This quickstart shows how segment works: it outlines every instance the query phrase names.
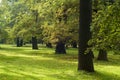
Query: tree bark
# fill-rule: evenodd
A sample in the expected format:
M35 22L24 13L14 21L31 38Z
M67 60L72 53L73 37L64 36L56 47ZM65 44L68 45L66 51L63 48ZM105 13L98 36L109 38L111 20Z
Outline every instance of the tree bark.
M107 55L107 51L102 49L100 49L99 52L97 60L109 61L108 60Z
M88 50L86 53L86 50L91 46L88 45L88 41L89 41L91 37L90 26L92 19L92 0L80 0L80 19L79 34L79 47L78 62L78 70L82 70L90 72L94 72L94 68L93 64L92 55L91 56L92 52L91 50Z
M32 49L38 49L37 38L36 37L32 37Z
M91 53L86 53L88 54L79 54L79 63L78 67L79 65L78 70L84 70L90 72L94 72L94 69L92 57Z
M59 41L58 43L57 41L55 53L58 54L66 54L66 52L65 43L64 43L61 41Z

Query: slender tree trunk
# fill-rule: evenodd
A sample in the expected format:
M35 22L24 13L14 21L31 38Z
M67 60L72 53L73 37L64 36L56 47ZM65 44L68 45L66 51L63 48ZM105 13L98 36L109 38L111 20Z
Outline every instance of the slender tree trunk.
M36 37L32 37L32 49L38 49L37 38Z
M58 54L66 54L65 43L64 43L61 41L60 41L56 44L56 48L55 53Z
M108 61L107 55L107 51L102 49L99 50L98 58L97 59L99 60Z
M92 19L92 13L91 15L92 9L92 0L80 0L80 20L79 35L79 48L78 63L78 70L84 70L90 72L94 72L93 60L92 59L93 56L91 55L92 53L91 49L90 51L89 49L86 53L86 51L89 47L87 43L88 43L88 42L91 37L90 26Z

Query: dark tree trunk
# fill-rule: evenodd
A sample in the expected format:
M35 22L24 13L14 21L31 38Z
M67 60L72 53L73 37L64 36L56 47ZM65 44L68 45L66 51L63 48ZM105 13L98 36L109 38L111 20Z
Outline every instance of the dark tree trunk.
M20 38L18 36L16 39L16 43L17 47L20 47Z
M51 48L52 48L52 44L50 43L46 43L46 47Z
M20 41L19 45L22 46L23 46L23 39L20 39Z
M107 55L107 51L102 49L100 49L99 52L97 60L109 61L108 60Z
M92 57L93 56L89 53L85 54L79 54L79 63L78 67L79 65L78 70L84 70L89 72L93 72L94 70L93 62Z
M38 49L37 38L36 37L32 37L32 49Z
M71 45L72 45L72 48L77 48L77 42L75 41L73 41Z
M66 43L65 48L68 49L69 47L68 43L67 45Z
M55 53L58 54L66 54L65 43L64 43L61 41L56 44L56 48Z
M80 0L80 19L79 34L79 48L78 63L78 70L82 70L90 72L94 72L93 60L92 59L93 56L91 55L92 53L92 51L90 50L86 52L86 51L89 47L87 43L88 43L88 42L91 37L90 26L92 19L92 12L91 14L92 10L92 0Z

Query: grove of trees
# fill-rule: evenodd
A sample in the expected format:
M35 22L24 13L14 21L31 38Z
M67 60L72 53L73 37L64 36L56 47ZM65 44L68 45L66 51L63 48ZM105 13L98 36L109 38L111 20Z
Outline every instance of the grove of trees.
M0 43L14 44L18 47L20 47L28 43L32 44L32 49L39 49L38 44L46 44L46 47L52 48L53 46L55 49L55 53L58 54L67 54L66 49L69 47L77 48L79 49L78 58L78 70L83 70L91 72L94 72L93 60L94 56L94 52L96 49L99 53L97 60L103 60L107 61L108 60L107 55L108 51L114 51L115 54L119 54L120 48L120 9L119 4L120 6L120 0L67 0L2 0L0 4Z

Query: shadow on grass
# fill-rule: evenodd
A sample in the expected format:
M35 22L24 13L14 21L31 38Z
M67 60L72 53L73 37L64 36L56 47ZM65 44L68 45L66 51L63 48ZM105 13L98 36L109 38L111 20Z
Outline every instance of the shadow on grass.
M93 61L95 62L95 64L107 66L120 66L120 55L111 55L113 56L109 56L108 60L109 59L108 61L103 61L97 60Z
M70 68L76 65L73 64L62 62L61 61L52 59L52 60L50 59L46 60L42 59L38 60L30 58L18 57L10 56L0 55L0 64L1 66L5 66L5 68L1 68L7 73L1 74L0 75L1 77L2 75L1 79L5 80L2 78L6 77L7 79L8 80L42 80L42 79L39 79L42 77L38 77L34 76L35 75L37 75L35 74L39 75L43 74L50 78L56 78L56 80L58 80L58 78L62 78L62 76L57 75L59 74L56 75L56 73L51 72L54 71L61 71L61 69L64 73L65 69L72 69ZM49 73L45 72L44 72L40 74L38 71L42 71L39 69L42 69L43 71L47 71L45 70L49 71ZM18 76L13 75L11 74L21 75L20 77ZM54 74L55 74L55 75L51 75L51 73ZM32 75L28 75L30 74L34 74L33 75L32 77ZM35 72L34 69L37 69ZM64 76L63 79L64 80L65 78ZM24 73L27 72L28 74ZM66 76L67 79L68 76ZM8 73L10 74L5 74ZM44 80L46 79L43 79L43 80ZM28 78L30 79L27 79Z
M98 71L100 72L97 71L93 74L91 75L97 77L101 80L119 80L120 79L120 75L118 75L110 73L103 71L105 72L102 72Z
M39 80L41 77L34 76L37 75L43 74L50 78L55 78L55 80L88 80L118 80L120 79L120 75L118 75L106 72L105 71L103 72L98 71L98 70L94 73L79 72L75 72L77 71L77 55L75 54L61 54L63 55L56 54L49 54L49 50L48 53L46 50L48 49L44 49L36 51L32 51L29 49L27 49L27 51L23 48L1 48L0 50L5 51L12 52L10 53L15 52L14 56L7 56L3 54L0 54L0 66L4 66L6 67L2 69L6 71L5 72L16 74L16 75L13 75L5 73L0 74L0 78L4 80L5 76L9 78L5 80ZM119 57L117 55L115 58L111 58L108 62L95 61L95 64L107 66L120 66L120 61ZM69 70L74 72L71 75L69 72ZM21 56L17 55L19 54L24 54L22 55L26 55L25 56ZM52 50L50 49L50 53L54 50ZM27 56L31 56L33 57L24 57ZM24 72L28 72L28 74L24 73ZM29 73L33 74L34 75L30 75ZM16 76L18 75L22 75L20 76ZM38 56L37 58L35 57ZM38 73L41 72L43 73ZM42 60L41 58L42 56ZM117 56L118 58L116 58ZM67 71L68 69L68 73ZM45 80L44 78L43 80ZM35 70L37 71L34 71Z
M0 63L1 63L0 65L3 65L7 67L2 69L6 70L5 71L9 73L9 72L17 75L22 75L22 77L16 76L9 74L10 75L6 74L0 74L0 76L4 76L2 77L3 79L5 75L7 77L12 79L8 79L8 80L12 80L13 77L14 80L17 78L18 78L17 80L23 79L26 80L40 80L38 79L43 80L39 78L41 77L38 77L30 75L28 74L32 72L33 74L35 74L33 73L38 71L34 71L34 68L39 70L41 69L49 71L49 73L45 74L46 72L44 73L42 73L48 77L53 78L53 77L57 79L55 80L88 80L90 77L90 80L95 80L97 77L97 80L118 80L120 79L120 75L116 75L111 73L102 72L98 71L94 73L90 73L82 72L83 71L76 73L78 72L73 73L74 75L69 74L69 72L64 72L67 70L71 70L75 71L77 66L77 64L76 63L72 63L64 62L58 59L59 60L53 59L55 58L51 59L39 59L41 60L37 59L34 59L26 57L27 58L23 57L18 57L10 56L0 55ZM27 71L23 68L30 68L30 70L27 75L26 73L25 75L24 71L25 73ZM51 71L59 71L59 73L54 73ZM19 72L22 71L23 71L23 73ZM39 73L35 73L38 74L39 76ZM13 71L15 69L16 71ZM108 64L111 65L113 64ZM17 73L17 69L18 71Z
M18 47L12 48L14 47L10 47L8 48L4 47L0 49L2 51L10 52L13 53L13 52L17 54L15 54L13 54L17 56L18 54L18 58L20 53L21 54L28 56L41 56L51 58L59 59L60 60L73 61L77 61L78 57L76 54L71 54L76 52L73 50L75 49L69 49L72 51L67 50L68 52L68 54L55 54L54 49L55 48L44 48L37 50L33 50L29 48L25 49L23 48L25 47Z

